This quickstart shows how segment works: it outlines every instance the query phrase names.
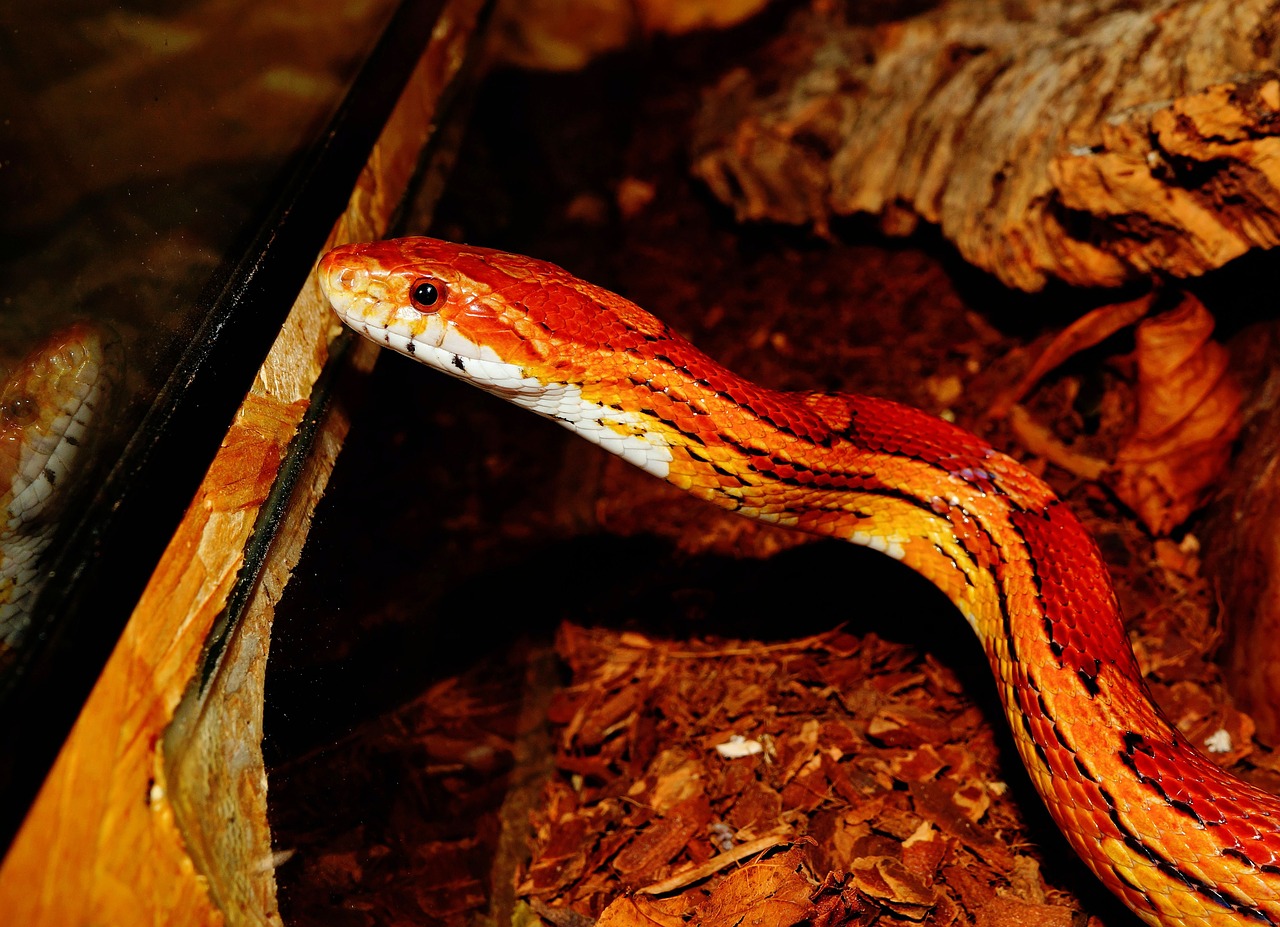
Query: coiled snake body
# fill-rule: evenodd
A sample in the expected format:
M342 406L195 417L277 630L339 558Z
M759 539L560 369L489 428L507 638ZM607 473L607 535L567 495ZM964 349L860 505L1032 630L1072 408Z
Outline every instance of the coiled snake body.
M871 546L915 568L947 594L976 631L990 661L1021 758L1059 827L1093 872L1146 922L1165 925L1280 924L1280 800L1216 767L1170 726L1149 698L1122 625L1115 594L1095 544L1081 524L1041 480L975 436L909 407L862 395L781 392L760 387L724 369L636 305L543 261L423 238L341 247L320 262L321 286L343 321L374 340L552 419L696 496L750 517Z

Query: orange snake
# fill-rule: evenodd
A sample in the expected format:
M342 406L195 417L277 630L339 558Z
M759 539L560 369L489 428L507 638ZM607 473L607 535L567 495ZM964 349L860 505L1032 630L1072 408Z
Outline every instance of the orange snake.
M42 561L70 494L70 486L82 472L91 417L106 401L112 378L120 364L118 341L107 330L79 321L43 340L15 365L7 378L0 382L0 645L16 646L28 628L31 606L43 582Z
M1216 767L1171 726L1150 700L1123 628L1114 591L1096 545L1081 524L1042 481L974 435L907 406L860 395L781 392L758 386L724 369L635 304L542 261L425 238L338 247L320 261L320 285L340 317L355 330L395 350L552 419L701 499L751 517L873 547L913 567L946 593L973 626L990 661L1021 758L1060 829L1091 870L1145 922L1162 925L1280 924L1280 800Z

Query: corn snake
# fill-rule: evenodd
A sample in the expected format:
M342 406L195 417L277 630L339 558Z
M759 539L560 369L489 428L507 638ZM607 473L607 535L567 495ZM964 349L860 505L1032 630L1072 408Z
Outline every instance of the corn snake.
M338 248L320 262L321 287L342 320L373 340L551 419L697 497L749 517L870 546L916 569L946 594L974 628L992 666L1021 759L1063 834L1093 872L1144 921L1161 925L1280 924L1280 800L1216 767L1170 726L1150 700L1124 630L1114 592L1096 545L1078 520L1041 480L975 436L909 407L863 395L781 392L758 386L724 369L637 305L542 261L429 239L406 239Z
M113 382L121 367L119 342L108 329L78 321L45 338L16 363L0 385L0 645L16 646L29 629L32 604L45 580L43 558L72 493L72 485L83 472L94 417L107 402Z

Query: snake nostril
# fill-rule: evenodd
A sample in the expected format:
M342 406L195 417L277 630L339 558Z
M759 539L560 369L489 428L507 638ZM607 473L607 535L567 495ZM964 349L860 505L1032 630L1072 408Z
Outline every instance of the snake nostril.
M342 270L338 277L338 282L341 287L350 292L359 292L366 288L369 276L365 269L354 267L347 267Z

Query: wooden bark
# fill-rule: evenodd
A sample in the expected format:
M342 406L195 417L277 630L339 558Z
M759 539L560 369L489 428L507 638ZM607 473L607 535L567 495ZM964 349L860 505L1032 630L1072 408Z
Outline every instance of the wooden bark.
M694 170L740 218L811 224L823 233L835 217L862 213L878 216L888 232L905 235L922 222L936 224L967 260L1023 290L1038 290L1052 277L1077 285L1111 286L1154 271L1187 278L1217 267L1253 248L1273 246L1280 238L1280 54L1275 26L1280 5L1264 0L1067 0L1042 4L1007 0L950 0L910 18L860 24L837 3L798 15L755 67L738 67L725 76L705 102L694 141Z
M270 618L296 559L345 432L345 413L331 411L277 536L246 618L228 643L207 686L198 685L208 635L224 609L243 560L243 552L327 357L336 323L311 275L231 428L0 869L0 908L6 923L51 925L112 924L278 924L271 840L266 818L266 780L260 749L262 700ZM401 199L434 126L439 100L465 60L482 0L452 2L372 153L348 207L329 238L333 244L380 235ZM377 350L372 345L356 350L366 364Z

